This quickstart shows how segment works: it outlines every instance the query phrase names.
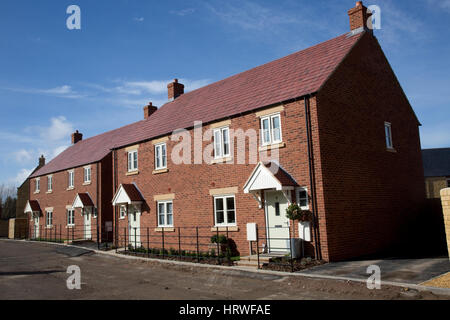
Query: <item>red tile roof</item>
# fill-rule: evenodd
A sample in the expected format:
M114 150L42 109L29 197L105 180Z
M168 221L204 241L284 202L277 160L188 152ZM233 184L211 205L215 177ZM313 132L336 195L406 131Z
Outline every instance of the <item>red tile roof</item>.
M139 191L134 184L122 184L122 186L126 193L130 199L130 201L135 202L145 201L145 200Z
M346 34L274 61L182 95L175 100L164 105L147 119L91 138L80 142L70 147L31 176L36 177L99 161L107 155L112 148L117 148L169 134L178 129L193 127L195 121L206 123L230 117L253 110L317 92L351 49L364 33L354 34Z
M89 194L85 193L79 193L78 195L84 207L94 207L94 204Z
M36 200L29 200L29 203L31 208L33 212L41 212L41 209L38 201Z
M269 163L264 163L264 164L272 173L275 172L274 176L275 176L277 180L281 183L282 186L297 187L298 185L296 181L292 178L292 176L276 163L274 162L267 162Z

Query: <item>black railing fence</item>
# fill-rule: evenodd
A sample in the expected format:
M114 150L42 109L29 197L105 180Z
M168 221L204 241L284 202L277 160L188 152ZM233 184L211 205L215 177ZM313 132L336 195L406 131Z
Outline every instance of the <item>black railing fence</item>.
M155 257L165 259L182 260L201 263L226 264L231 264L233 259L239 256L235 242L230 236L229 228L193 227L159 228L140 228L124 227L119 229L116 251L139 256Z
M105 226L101 227L96 225L88 226L80 226L54 225L50 226L42 225L31 225L27 230L28 233L26 237L27 239L32 241L47 242L72 244L78 242L96 242L98 249L111 247L113 239L113 232L108 230Z
M305 250L304 241L295 236L295 229L291 226L285 227L281 226L271 227L266 227L262 230L256 226L256 243L251 243L251 254L257 256L258 268L264 268L289 271L294 272L298 266L302 264L301 259L305 257ZM255 250L253 250L253 244L257 244Z

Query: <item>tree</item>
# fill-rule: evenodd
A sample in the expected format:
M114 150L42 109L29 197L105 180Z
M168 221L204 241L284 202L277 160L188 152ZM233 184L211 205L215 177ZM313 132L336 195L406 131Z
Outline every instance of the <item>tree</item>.
M7 219L14 218L16 214L17 189L13 186L8 186L4 184L0 184L0 206L2 207L1 214L1 219Z

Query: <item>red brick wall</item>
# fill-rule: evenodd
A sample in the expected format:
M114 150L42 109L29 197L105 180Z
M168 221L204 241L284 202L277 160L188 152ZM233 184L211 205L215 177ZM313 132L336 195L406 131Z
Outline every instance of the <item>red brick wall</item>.
M327 242L330 260L340 260L376 252L388 248L403 238L404 228L413 220L425 197L424 184L418 123L408 102L376 39L368 32L360 41L318 94L318 113L320 144L323 175L327 232ZM388 152L386 148L384 125L385 121L392 123L393 144L396 152Z
M66 206L72 205L75 198L78 193L88 193L94 203L98 207L99 227L106 221L112 221L112 206L107 206L111 201L112 196L111 177L111 157L109 155L98 164L91 164L91 185L83 185L84 181L84 166L75 168L74 190L68 190L68 174L67 170L53 174L53 191L47 194L47 176L40 177L40 193L34 195L35 185L35 179L31 179L31 183L30 200L38 200L43 214L40 218L40 237L45 236L45 208L53 208L53 224L55 227L51 232L53 235L57 227L57 237L62 233L62 238L67 238L67 225ZM81 209L75 209L75 228L74 233L75 238L81 238L84 230L84 221L81 213ZM96 240L96 233L97 219L92 217L91 226L93 240ZM97 172L99 169L102 173L100 176L105 182L100 181L97 185ZM33 231L33 222L30 220L30 231ZM102 202L101 195L106 200ZM49 229L46 235L50 235ZM72 230L69 230L70 238ZM102 190L102 185L106 186ZM103 206L98 206L100 202Z
M220 164L210 165L206 164L196 165L174 165L169 158L173 147L177 142L167 142L169 172L156 175L152 174L154 167L154 147L152 142L140 143L139 148L139 175L127 176L127 153L125 148L117 150L118 177L119 185L126 183L135 183L143 194L146 201L141 218L141 228L149 228L152 235L157 225L157 210L154 196L164 194L175 194L173 205L175 227L193 227L198 226L210 228L214 226L214 215L213 198L210 194L210 189L215 189L233 187L239 187L239 191L236 195L236 216L239 232L230 233L230 237L235 241L241 254L248 254L248 243L246 239L246 223L258 222L261 238L265 232L265 218L264 209L259 209L257 201L250 195L244 194L243 189L244 185L257 164L238 165ZM304 110L304 102L302 100L285 105L285 111L281 113L283 141L286 142L286 147L280 150L280 165L293 176L300 185L309 186L307 151ZM233 119L229 129L256 129L259 133L260 120L254 113L250 113ZM127 223L127 219L119 221L119 232L123 235ZM234 147L234 158L237 159L237 147ZM207 146L210 142L203 142L203 148ZM204 126L203 132L210 127ZM209 231L209 236L213 236L213 232ZM318 125L314 124L315 130Z

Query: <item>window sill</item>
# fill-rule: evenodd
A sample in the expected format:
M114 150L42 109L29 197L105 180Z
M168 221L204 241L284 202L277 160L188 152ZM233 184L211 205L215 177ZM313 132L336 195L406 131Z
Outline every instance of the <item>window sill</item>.
M53 226L46 226L45 229L52 229L55 227Z
M40 191L35 191L34 194L40 194Z
M76 226L74 225L68 225L67 224L66 229L75 229Z
M233 157L223 157L225 158L221 158L213 159L211 162L211 164L217 164L228 163L233 161Z
M74 187L70 187L65 190L69 191L73 190L76 188Z
M151 173L154 175L161 174L169 172L169 169L165 168L167 169L161 169L155 170Z
M85 182L84 181L83 186L87 186L92 184L92 182Z
M386 150L389 152L393 153L397 153L397 150L393 148L387 148Z
M52 194L54 192L52 191L47 191L46 194Z
M155 228L154 231L157 232L163 232L164 229L164 232L175 232L175 228L173 227L157 227L159 228Z
M119 217L119 220L125 220L127 218L125 217Z
M139 171L137 170L135 171L131 171L126 173L126 176L131 176L140 174L139 173Z
M239 227L237 226L227 226L229 227L223 226L217 226L219 227L215 227L211 228L212 233L213 232L218 232L216 231L223 232L227 232L225 231L232 232L237 232L239 231Z
M286 147L286 143L282 142L274 144L266 145L259 147L259 152L271 150L276 149L281 149Z

